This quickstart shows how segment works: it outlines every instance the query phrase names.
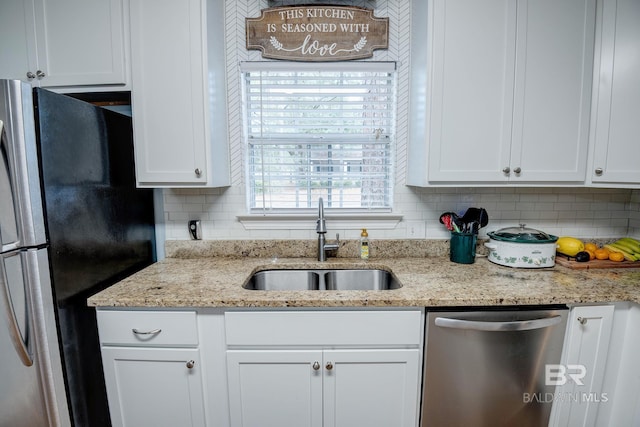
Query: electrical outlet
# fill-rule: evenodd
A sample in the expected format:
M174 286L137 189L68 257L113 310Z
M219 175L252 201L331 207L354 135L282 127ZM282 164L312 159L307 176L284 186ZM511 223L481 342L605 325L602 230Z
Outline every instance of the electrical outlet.
M426 237L426 226L425 222L415 221L407 222L407 238L422 239Z
M188 225L190 236L192 240L201 240L202 238L201 221L199 220L189 220Z

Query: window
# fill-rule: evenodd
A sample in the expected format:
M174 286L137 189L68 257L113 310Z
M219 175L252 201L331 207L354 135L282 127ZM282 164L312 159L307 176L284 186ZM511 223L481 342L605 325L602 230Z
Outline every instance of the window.
M374 62L333 63L247 62L241 64L244 87L245 136L247 144L247 189L249 209L251 213L300 211L317 207L318 198L323 197L326 208L339 208L355 212L390 212L392 204L393 175L392 171L393 137L395 118L395 64Z

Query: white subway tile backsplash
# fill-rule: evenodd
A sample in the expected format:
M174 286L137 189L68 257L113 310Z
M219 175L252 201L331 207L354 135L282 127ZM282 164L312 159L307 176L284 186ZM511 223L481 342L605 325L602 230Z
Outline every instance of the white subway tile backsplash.
M640 199L637 194L640 190L617 190L581 189L578 200L571 202L553 202L554 198L565 200L573 198L575 189L545 189L544 202L540 201L541 193L529 190L520 193L515 189L464 188L465 193L460 193L458 188L420 188L397 186L396 212L404 215L403 219L394 230L369 230L373 238L417 238L410 231L408 223L424 222L424 237L430 239L449 239L449 233L439 221L440 213L447 211L462 213L470 206L483 207L489 212L490 222L486 229L482 230L481 237L486 236L486 232L524 222L531 227L541 229L551 234L601 238L616 237L629 234L638 237L640 226ZM187 220L194 219L203 219L203 239L272 239L279 238L294 239L315 238L315 230L246 230L235 216L246 214L245 197L236 190L222 193L215 189L201 189L194 195L193 190L181 189L164 190L166 233L168 239L188 239ZM359 235L359 225L347 230L333 230L328 220L330 238L338 231L344 239L355 238ZM206 203L188 203L189 199L201 201L203 195ZM492 202L487 201L488 195Z

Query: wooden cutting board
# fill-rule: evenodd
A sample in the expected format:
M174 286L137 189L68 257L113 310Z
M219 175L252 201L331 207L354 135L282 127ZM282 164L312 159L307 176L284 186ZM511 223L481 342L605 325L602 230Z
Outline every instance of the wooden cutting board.
M624 260L626 261L617 262L608 260L593 260L586 262L578 262L564 255L557 253L556 256L556 264L573 269L590 269L635 268L640 268L640 261L632 262Z

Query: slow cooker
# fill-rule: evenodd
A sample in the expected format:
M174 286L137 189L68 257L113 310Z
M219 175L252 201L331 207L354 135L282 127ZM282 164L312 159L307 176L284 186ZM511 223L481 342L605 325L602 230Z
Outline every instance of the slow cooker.
M553 267L555 264L556 246L557 236L551 235L539 230L527 228L525 224L520 224L519 226L503 228L496 231L487 233L490 239L485 245L489 250L488 259L492 262L504 266L520 268L536 268Z

